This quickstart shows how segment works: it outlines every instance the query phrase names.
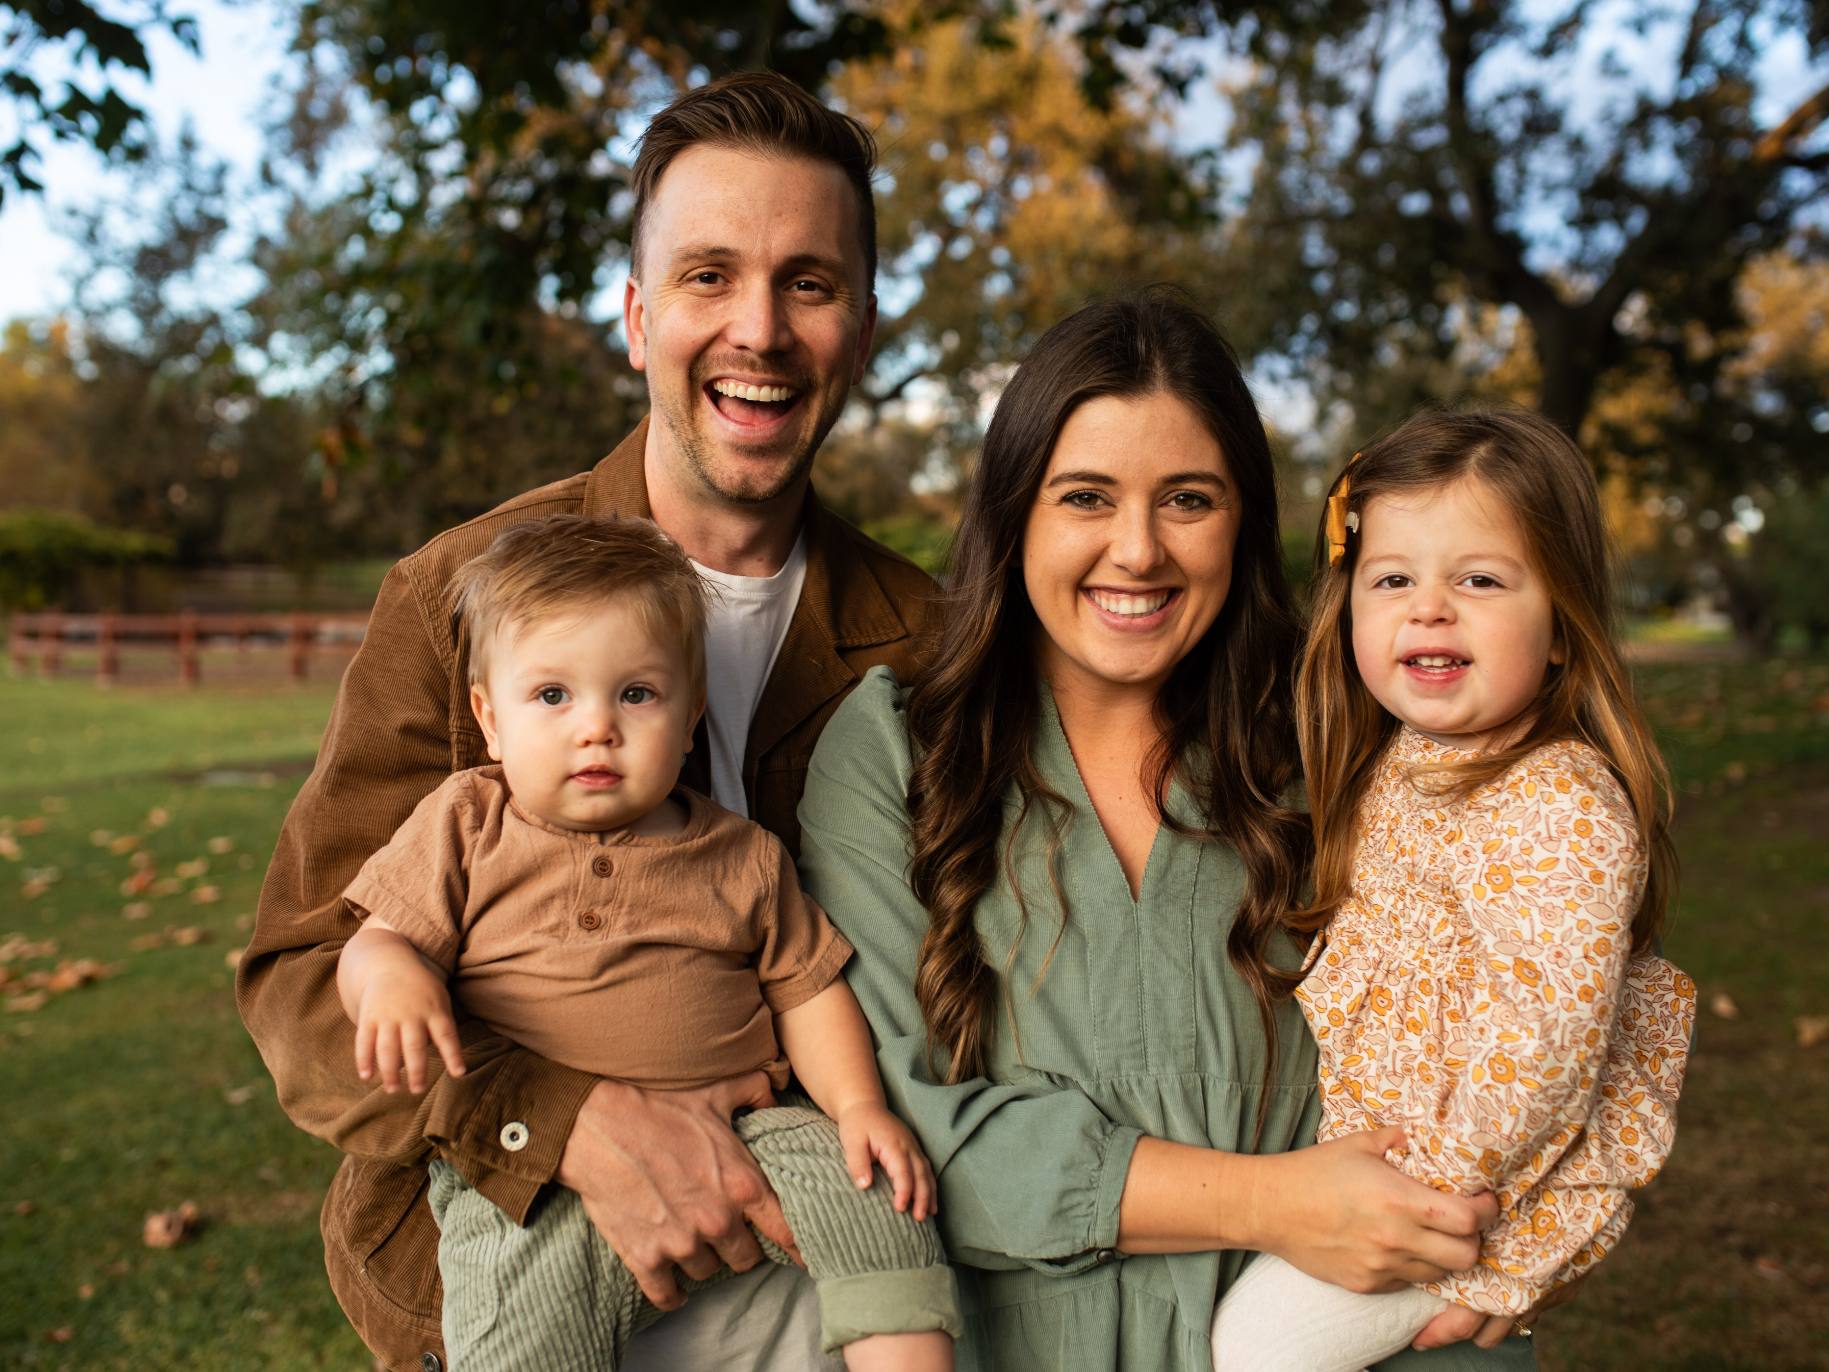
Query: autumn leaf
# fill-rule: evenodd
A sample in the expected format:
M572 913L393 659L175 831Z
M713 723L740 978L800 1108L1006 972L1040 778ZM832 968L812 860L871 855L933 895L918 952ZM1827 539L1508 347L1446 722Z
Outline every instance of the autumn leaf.
M200 1217L200 1212L194 1202L187 1200L175 1209L147 1214L143 1227L143 1242L148 1248L167 1249L176 1247L194 1234Z
M234 949L225 954L225 964L232 969L237 969L244 955L244 949Z
M11 834L0 833L0 858L10 861L20 861L23 855L20 846Z
M148 813L145 820L147 827L153 829L161 828L168 824L171 817L169 810L164 807L154 807Z
M28 836L42 834L46 829L48 822L44 816L33 816L21 821L18 825L18 833Z
M10 997L5 1002L6 1011L13 1013L28 1013L38 1011L49 1000L49 992L37 991Z
M96 847L107 847L112 843L114 836L110 831L103 829L91 830L89 838L92 845Z
M191 891L190 898L193 903L202 904L212 904L218 902L221 898L221 887L212 884L198 886Z
M208 870L208 859L200 858L178 863L173 870L176 877L181 879L188 880L204 875Z
M121 913L124 918L130 920L139 920L149 917L154 907L147 901L134 901L123 906Z
M129 834L114 838L108 845L111 853L118 855L134 852L138 849L143 840L139 835Z
M209 852L216 855L223 855L233 851L235 844L234 839L228 836L215 836L208 840L206 846Z
M1717 992L1710 999L1709 1006L1711 1013L1720 1019L1732 1021L1740 1018L1741 1012L1737 1004L1731 996L1724 992Z
M170 942L178 946L192 946L210 938L209 931L199 926L183 926L168 930Z
M1797 1046L1802 1049L1814 1048L1829 1040L1829 1016L1800 1015L1795 1018L1794 1023Z

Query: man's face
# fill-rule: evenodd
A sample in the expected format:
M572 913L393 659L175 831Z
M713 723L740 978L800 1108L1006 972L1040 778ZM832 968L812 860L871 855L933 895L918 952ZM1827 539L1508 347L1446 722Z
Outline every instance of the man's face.
M625 292L625 317L632 364L648 378L661 455L677 481L728 503L764 503L796 490L867 363L876 304L866 270L856 194L840 169L826 162L703 145L684 150L669 165L644 210L639 258Z

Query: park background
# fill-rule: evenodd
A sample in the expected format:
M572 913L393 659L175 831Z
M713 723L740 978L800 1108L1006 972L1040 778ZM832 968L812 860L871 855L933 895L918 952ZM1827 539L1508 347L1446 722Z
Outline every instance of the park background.
M1246 361L1283 469L1288 560L1301 576L1324 483L1356 446L1420 404L1501 398L1537 406L1578 435L1603 481L1636 680L1675 772L1684 880L1666 950L1700 982L1703 1012L1675 1156L1621 1249L1538 1336L1543 1368L1791 1369L1829 1366L1829 938L1829 126L1829 4L1796 0L1350 0L1262 5L1216 0L805 0L700 4L463 0L31 0L0 6L0 416L0 615L66 611L61 653L20 652L0 688L0 1361L21 1368L366 1368L323 1280L315 1213L336 1154L289 1126L232 1005L231 975L284 808L309 767L348 645L327 631L295 681L280 639L197 645L187 687L172 643L123 644L112 684L98 684L93 612L362 614L389 560L509 494L590 465L641 416L645 396L619 335L633 134L673 92L729 70L773 66L866 121L879 136L882 330L870 372L818 461L821 496L882 539L941 571L959 486L1000 386L1040 330L1095 293L1173 280L1214 313Z

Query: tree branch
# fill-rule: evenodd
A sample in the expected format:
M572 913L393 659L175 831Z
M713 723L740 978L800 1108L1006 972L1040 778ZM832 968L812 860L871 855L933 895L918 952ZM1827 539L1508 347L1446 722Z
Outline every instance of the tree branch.
M1785 160L1790 146L1795 142L1807 137L1829 117L1829 86L1825 86L1806 99L1774 128L1760 138L1753 150L1752 158L1755 163L1768 163ZM1808 160L1820 161L1820 157Z

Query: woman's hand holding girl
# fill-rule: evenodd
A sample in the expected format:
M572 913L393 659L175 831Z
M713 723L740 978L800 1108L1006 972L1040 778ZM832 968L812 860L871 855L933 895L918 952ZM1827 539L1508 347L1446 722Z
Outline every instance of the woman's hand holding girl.
M1256 1184L1249 1189L1246 1217L1250 1241L1239 1245L1274 1253L1313 1276L1355 1292L1379 1292L1430 1280L1470 1267L1478 1260L1480 1231L1497 1218L1497 1203L1488 1192L1470 1198L1445 1194L1407 1177L1385 1162L1385 1152L1406 1147L1403 1129L1393 1127L1352 1135L1308 1148L1251 1160Z

